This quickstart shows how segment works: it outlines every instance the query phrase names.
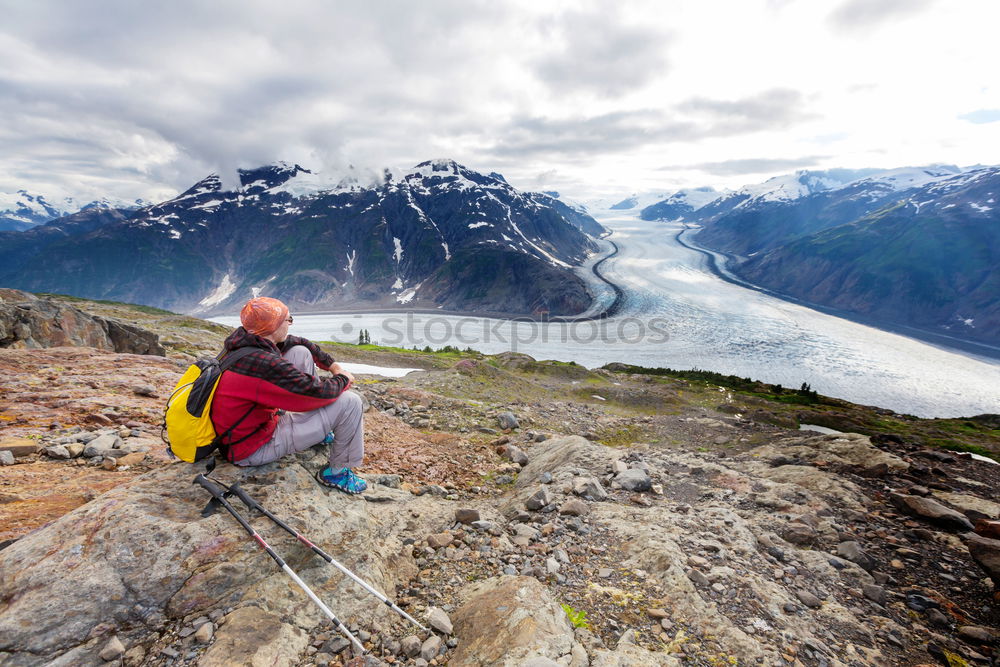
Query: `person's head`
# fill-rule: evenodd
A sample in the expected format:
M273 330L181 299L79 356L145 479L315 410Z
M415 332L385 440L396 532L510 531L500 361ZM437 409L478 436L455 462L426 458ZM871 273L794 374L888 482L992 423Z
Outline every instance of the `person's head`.
M249 300L241 310L240 317L242 326L250 333L269 339L276 343L281 343L286 339L289 326L292 322L288 307L280 300L268 297L257 297Z

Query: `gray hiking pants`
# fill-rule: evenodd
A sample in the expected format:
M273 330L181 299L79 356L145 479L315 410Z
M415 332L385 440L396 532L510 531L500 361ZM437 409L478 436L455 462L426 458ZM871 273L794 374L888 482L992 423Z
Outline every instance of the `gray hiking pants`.
M334 443L330 446L329 461L332 471L345 467L352 468L361 465L364 456L363 409L361 397L353 391L345 391L332 403L309 412L287 412L281 415L272 439L250 456L237 462L240 466L257 466L275 461L288 454L302 451L322 441L327 433L334 432ZM305 346L292 346L282 356L300 370L311 375L316 375L316 368L310 351Z

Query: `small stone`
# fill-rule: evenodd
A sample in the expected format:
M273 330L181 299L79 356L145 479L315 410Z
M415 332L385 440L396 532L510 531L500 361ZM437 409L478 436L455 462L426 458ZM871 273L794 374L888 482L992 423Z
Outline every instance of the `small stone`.
M343 636L336 636L326 641L323 647L323 652L332 655L337 655L351 646L351 641Z
M887 599L885 590L880 586L869 584L863 584L862 587L863 593L866 598L880 605L885 605Z
M458 509L455 513L455 521L464 524L472 524L480 520L480 512L475 509Z
M855 541L846 541L837 544L837 555L850 561L858 565L867 571L872 571L876 565L875 561L862 550L859 544Z
M175 659L180 655L178 651L172 647L167 646L161 649L159 653L169 658L173 658Z
M612 568L600 568L598 571L598 576L601 578L608 578L612 576L613 572Z
M538 481L542 484L548 484L552 482L553 478L552 474L549 472L543 472L539 477Z
M45 454L51 458L62 459L69 459L73 458L67 446L63 445L54 445L45 448L44 450Z
M685 573L693 583L700 586L708 586L709 581L705 574L699 570L691 568Z
M590 510L589 506L582 500L572 498L563 503L559 508L559 514L567 516L584 516L588 514Z
M404 656L412 658L416 656L420 653L422 643L418 636L411 635L404 638L401 642L401 651Z
M505 448L505 454L511 461L523 467L528 464L529 460L525 452L516 446L514 445L507 445Z
M0 465L9 466L15 464L15 457L11 452L3 449L0 453Z
M118 464L116 459L111 457L106 457L102 459L101 465L102 469L107 470L115 470Z
M196 641L200 643L208 643L212 638L214 634L214 629L211 622L205 622L200 625L194 635Z
M652 482L645 470L632 468L620 473L615 476L614 481L619 487L627 491L639 492L651 490Z
M517 418L513 413L508 411L509 412L503 412L497 415L497 420L501 429L515 429L519 428L519 423Z
M317 667L328 667L335 658L335 656L329 653L324 652L320 652L313 656L313 661Z
M725 592L725 586L720 583L715 583L711 585L711 587L715 592L720 594Z
M452 544L453 540L453 536L448 532L444 532L442 533L429 535L426 539L428 546L436 549L446 547Z
M125 647L116 635L112 637L101 651L100 650L99 657L106 662L119 659L125 652Z
M133 391L136 395L150 397L156 397L157 395L155 388L150 385L138 385L133 387Z
M687 564L693 567L707 569L710 565L708 560L700 556L694 555L690 555L687 560Z
M448 614L441 609L436 607L431 607L427 613L427 619L428 623L433 629L446 635L451 635L453 632L453 626Z
M540 487L525 503L525 507L529 510L537 511L550 504L553 502L553 497L550 491L545 487Z
M925 610L926 615L929 622L933 625L940 628L947 628L950 626L950 622L947 616L938 609L934 608Z
M959 637L966 641L981 644L991 644L995 639L994 635L989 629L977 626L960 626L957 630Z
M627 464L623 461L619 460L615 460L612 464L612 472L615 474L619 474L624 472L628 470Z
M795 593L801 603L810 608L818 608L822 606L822 602L813 594L803 590L799 590Z
M428 661L433 660L441 652L443 641L438 635L433 635L424 641L420 648L420 657Z
M573 493L579 496L590 499L594 501L602 501L607 500L608 496L607 492L603 487L598 479L594 477L586 477L574 479L573 488Z
M83 455L88 458L95 456L102 456L108 451L114 449L119 449L122 444L121 438L117 435L113 433L109 433L100 436L89 442L84 449Z

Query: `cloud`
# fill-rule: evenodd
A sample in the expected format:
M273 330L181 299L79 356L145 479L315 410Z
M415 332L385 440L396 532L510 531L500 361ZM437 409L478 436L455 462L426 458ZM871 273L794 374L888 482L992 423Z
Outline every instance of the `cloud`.
M786 89L773 89L750 96L733 100L696 97L680 103L668 112L650 109L608 113L586 117L575 116L567 118L521 117L513 119L500 135L502 139L484 148L486 153L498 159L516 160L530 156L558 159L589 157L596 159L603 155L628 151L650 145L697 141L702 139L728 137L784 128L812 117L804 108L804 97L800 92Z
M623 23L615 10L617 4L605 6L602 11L591 13L576 12L560 17L549 25L550 39L557 47L534 64L535 75L554 92L560 94L575 94L583 92L605 97L622 95L642 86L668 70L666 53L672 39L669 34L650 27Z
M1000 109L981 109L960 115L959 118L975 124L985 124L1000 121Z
M848 0L835 9L828 17L830 24L837 29L843 31L865 31L874 29L885 23L904 18L919 13L932 5L937 0Z
M694 169L717 176L729 176L790 171L815 166L830 156L805 156L800 158L756 158L736 159L717 162L709 162L697 164L662 167L660 171L673 171Z

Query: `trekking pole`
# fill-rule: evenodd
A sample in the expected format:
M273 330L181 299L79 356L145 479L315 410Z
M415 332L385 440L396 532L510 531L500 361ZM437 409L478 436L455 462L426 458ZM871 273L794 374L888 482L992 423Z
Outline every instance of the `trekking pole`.
M353 643L363 656L367 652L363 645L333 613L266 542L252 526L232 506L225 498L225 492L201 473L193 480L211 494L243 527L251 536L266 552L322 610L334 624L337 630Z
M212 480L226 488L228 492L237 496L251 510L257 510L295 537L299 541L311 549L317 554L361 586L401 616L415 625L423 632L430 633L429 629L421 624L397 605L324 551L279 518L262 506L240 487L238 483L227 485L218 480Z

